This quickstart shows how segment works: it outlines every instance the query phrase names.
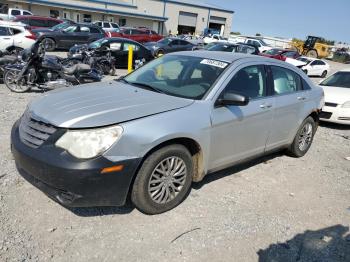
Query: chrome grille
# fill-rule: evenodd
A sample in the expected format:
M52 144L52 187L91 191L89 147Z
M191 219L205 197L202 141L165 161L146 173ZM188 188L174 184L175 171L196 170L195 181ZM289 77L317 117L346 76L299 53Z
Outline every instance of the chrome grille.
M27 111L23 114L19 127L19 135L22 142L29 146L33 148L37 148L45 142L57 129L53 126L37 120L31 117L28 111Z

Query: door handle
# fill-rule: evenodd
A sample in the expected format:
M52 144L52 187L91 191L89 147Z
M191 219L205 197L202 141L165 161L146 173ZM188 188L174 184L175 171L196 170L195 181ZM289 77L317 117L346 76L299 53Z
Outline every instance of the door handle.
M272 107L272 105L270 104L261 104L260 107L262 109L267 109Z
M303 101L301 100L306 100L306 97L297 97L298 100Z

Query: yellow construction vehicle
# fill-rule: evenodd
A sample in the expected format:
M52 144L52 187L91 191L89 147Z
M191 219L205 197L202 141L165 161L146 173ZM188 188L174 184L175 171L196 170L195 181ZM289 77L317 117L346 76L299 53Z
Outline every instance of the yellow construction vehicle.
M304 42L300 40L293 40L291 44L293 48L297 49L300 54L303 55L310 57L317 58L324 58L329 56L329 53L330 45L319 43L320 37L310 36L308 36L306 41Z

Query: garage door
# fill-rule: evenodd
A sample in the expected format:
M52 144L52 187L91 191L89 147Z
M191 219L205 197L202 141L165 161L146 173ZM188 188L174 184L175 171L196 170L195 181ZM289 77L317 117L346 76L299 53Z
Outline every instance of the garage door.
M197 14L193 13L184 12L180 12L179 15L179 20L178 24L182 26L196 27L197 18Z
M209 21L210 23L221 24L225 25L226 23L226 18L214 16L210 16L210 21Z

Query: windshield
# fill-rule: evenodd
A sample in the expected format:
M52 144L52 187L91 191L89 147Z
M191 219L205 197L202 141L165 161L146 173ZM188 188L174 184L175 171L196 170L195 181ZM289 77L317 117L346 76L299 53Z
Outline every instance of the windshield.
M212 46L206 49L209 51L218 51L233 52L233 51L235 48L235 46L233 45L217 44Z
M333 86L337 87L350 88L350 72L338 72L332 75L328 78L320 83L321 86Z
M73 25L68 27L64 29L63 30L63 31L68 33L75 32L77 28L77 26Z
M268 44L261 39L259 40L262 46L268 46Z
M191 99L202 99L214 83L219 77L228 65L228 63L220 61L191 56L173 55L165 55L149 63L130 74L123 79L130 84L144 88L148 85L148 89L164 93L169 95Z
M168 45L172 40L168 38L165 38L160 40L156 43L158 43L164 45Z
M53 29L51 30L56 31L61 30L68 27L70 24L68 23L61 23L56 25L50 28Z
M263 53L270 55L277 55L283 52L281 51L283 50L277 49L270 49L272 50L268 50L265 52Z
M100 48L104 43L108 42L108 39L103 38L101 39L100 39L89 44L89 48L93 49L97 48Z
M296 59L303 62L306 62L304 63L308 64L312 61L304 57L300 57Z

